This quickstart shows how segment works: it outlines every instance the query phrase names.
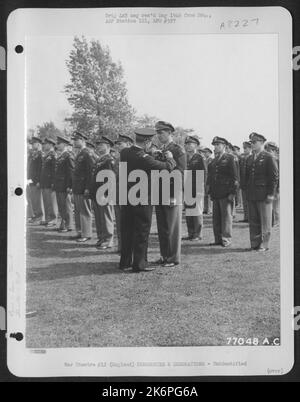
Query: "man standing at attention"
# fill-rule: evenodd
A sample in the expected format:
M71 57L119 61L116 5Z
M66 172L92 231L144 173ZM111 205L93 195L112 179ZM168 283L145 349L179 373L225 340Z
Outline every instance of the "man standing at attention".
M29 223L40 223L43 217L42 195L40 185L40 178L41 174L43 157L42 150L42 141L40 137L33 136L31 140L32 148L29 158L28 163L28 174L29 194L31 201L33 216L29 221Z
M74 155L67 150L67 148L70 144L70 141L66 137L57 136L57 149L59 154L56 161L56 165L54 187L56 193L58 208L59 213L61 217L61 223L59 228L59 232L63 233L73 230L73 211L71 199L72 185L72 178L74 167Z
M75 223L77 235L71 238L77 240L77 242L85 242L92 238L92 213L90 195L89 191L91 184L93 165L93 160L88 149L86 147L87 136L84 134L77 131L73 135L74 141L74 145L78 152L75 159L75 164L72 185L72 189L74 198L75 216Z
M203 218L204 189L206 171L206 166L203 158L199 152L197 152L197 147L201 144L197 137L193 136L188 136L185 141L185 147L187 158L187 170L191 171L192 189L192 193L191 195L194 199L197 195L197 184L198 186L202 185L202 194L198 194L197 200L194 205L185 205L185 210L186 220L188 232L188 236L182 240L197 241L202 240ZM197 183L196 171L203 171L203 182Z
M42 190L42 194L44 207L45 217L45 221L40 223L49 227L56 226L57 214L57 205L56 194L54 190L55 169L56 163L56 154L54 148L56 141L50 138L44 138L44 153L41 174L40 181L39 185Z
M229 142L225 139L220 137L214 137L212 144L215 148L215 157L208 167L208 178L207 183L208 191L213 201L213 226L215 242L210 245L220 245L224 247L229 247L232 242L232 226L234 199L238 186L238 177L237 166L235 158L232 154L226 153L226 148Z
M272 222L272 209L278 183L278 166L274 157L269 153L264 150L264 145L266 138L262 135L257 133L253 133L249 136L252 146L252 155L247 158L246 175L247 195L249 211L249 217L250 237L251 249L262 252L268 251L271 234Z
M160 264L166 267L174 267L180 263L181 255L181 237L182 215L182 197L180 196L181 199L175 199L176 196L174 192L174 186L171 181L170 190L170 201L169 205L156 205L156 215L161 257L159 261ZM167 151L171 152L176 163L176 169L179 170L183 177L186 166L186 154L178 144L174 143L173 139L174 127L169 123L162 121L156 123L155 128L159 141L163 145L162 150L164 155Z
M96 149L98 156L99 156L94 168L90 194L92 199L92 203L94 211L96 228L98 240L95 247L100 250L105 250L113 247L114 225L114 213L113 215L114 206L109 204L101 205L97 202L96 196L98 188L104 183L100 181L97 181L97 176L100 171L105 170L109 170L114 171L115 159L111 156L110 151L114 144L109 138L102 136L96 142Z

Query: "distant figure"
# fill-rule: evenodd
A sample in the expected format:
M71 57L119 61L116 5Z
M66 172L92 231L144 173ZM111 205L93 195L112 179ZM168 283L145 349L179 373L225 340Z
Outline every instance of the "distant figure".
M279 177L278 180L278 185L277 185L275 193L273 202L272 223L273 226L277 226L279 225L280 217L280 200L279 181ZM279 147L273 142L267 142L265 146L266 151L267 151L272 154L277 164L279 171Z

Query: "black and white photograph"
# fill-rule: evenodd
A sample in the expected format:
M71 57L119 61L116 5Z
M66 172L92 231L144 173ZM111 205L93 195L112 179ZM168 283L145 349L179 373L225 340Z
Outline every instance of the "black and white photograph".
M9 231L18 224L22 232L10 242L11 280L8 290L12 296L11 317L24 322L23 350L33 362L33 373L43 356L52 360L48 375L76 373L109 372L171 375L178 373L205 375L213 371L222 375L276 371L281 374L291 368L292 328L283 328L291 311L293 236L292 187L293 167L289 152L292 146L292 98L288 56L291 37L291 19L286 9L275 7L269 9L158 9L32 10L17 10L8 22L11 27L11 54L7 57L21 79L8 85L10 99L8 129L13 138L9 144L10 166L21 170L11 185L24 188L24 198L17 200L19 212L10 209ZM263 363L264 354L287 356L281 366ZM13 253L20 249L23 266L18 268ZM19 54L14 47L19 37L24 39ZM56 367L55 358L60 354L64 357ZM18 93L22 99L12 104Z

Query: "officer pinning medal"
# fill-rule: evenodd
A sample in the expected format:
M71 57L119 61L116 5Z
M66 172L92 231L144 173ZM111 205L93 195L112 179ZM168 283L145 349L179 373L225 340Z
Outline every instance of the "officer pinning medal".
M211 141L211 147L203 146L200 134L191 133L181 139L172 123L160 119L152 126L138 126L114 137L101 131L90 133L75 130L71 135L41 138L35 134L28 142L27 187L27 216L29 225L45 226L45 230L55 230L60 234L71 232L70 240L93 245L99 254L99 262L106 252L119 254L118 272L151 272L157 269L181 269L181 247L197 247L199 255L208 246L213 252L214 248L233 248L235 239L235 228L241 223L249 226L249 243L244 245L245 249L260 252L268 252L270 245L272 228L279 226L279 147L275 142L269 141L261 134L253 132L240 145L234 145L226 138L216 135ZM159 258L155 259L149 257L149 242L152 235L157 236L156 248ZM235 221L236 211L243 216L240 221ZM207 241L212 234L214 242ZM157 233L151 228L156 224Z

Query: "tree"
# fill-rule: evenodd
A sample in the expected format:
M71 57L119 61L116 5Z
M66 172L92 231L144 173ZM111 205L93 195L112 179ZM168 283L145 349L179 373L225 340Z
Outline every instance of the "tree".
M89 44L84 36L81 39L75 36L72 50L67 61L67 67L69 71L71 79L70 83L65 86L65 93L67 94L69 102L74 109L72 116L68 119L74 129L82 130L92 139L102 134L114 138L123 132L131 129L134 116L134 111L128 101L126 83L124 80L124 73L120 62L116 63L112 60L109 48L101 45L99 41L92 40Z
M37 127L37 133L39 137L43 139L46 137L52 138L52 139L56 140L57 135L61 135L62 134L60 130L56 127L52 121L48 122L43 123L45 124L39 125Z

